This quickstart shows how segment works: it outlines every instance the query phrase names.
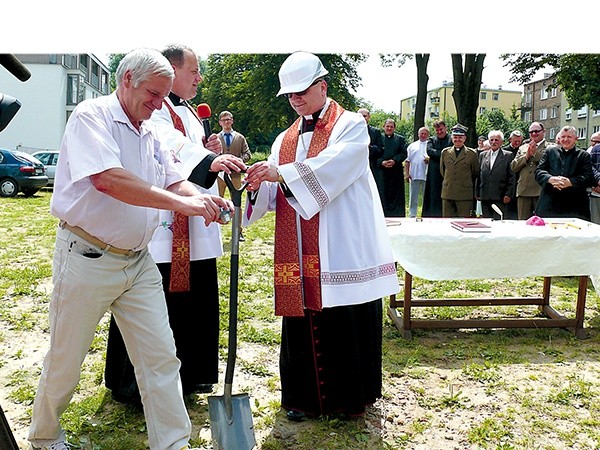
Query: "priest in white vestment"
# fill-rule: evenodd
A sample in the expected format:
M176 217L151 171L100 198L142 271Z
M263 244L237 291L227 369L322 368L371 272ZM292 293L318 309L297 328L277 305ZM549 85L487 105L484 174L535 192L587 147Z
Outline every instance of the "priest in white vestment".
M276 210L274 278L275 284L275 314L283 316L280 368L282 388L282 404L291 420L338 413L350 416L360 415L381 396L382 297L397 293L399 289L391 248L379 195L369 166L368 153L369 137L364 119L358 114L347 111L327 96L327 71L317 56L298 51L286 59L279 72L281 87L278 95L285 95L299 117L293 125L277 137L268 160L249 167L247 176L249 199L244 216L245 226L259 219L268 211Z

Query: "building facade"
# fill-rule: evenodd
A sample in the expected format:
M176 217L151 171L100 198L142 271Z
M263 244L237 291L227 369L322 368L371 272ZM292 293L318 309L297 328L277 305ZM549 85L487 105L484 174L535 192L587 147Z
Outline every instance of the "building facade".
M59 148L68 118L77 104L86 99L107 95L110 91L110 71L101 60L92 54L14 54L31 72L30 79L22 83L7 71L0 68L0 84L2 92L18 99L21 103L21 107L9 125L0 135L0 147L20 150L29 153L40 150Z
M502 110L508 117L514 109L518 110L521 104L522 93L519 91L511 91L503 90L501 86L496 89L491 89L484 85L480 91L479 107L477 113L478 117L486 111ZM434 120L445 115L456 117L457 115L456 109L452 95L453 91L453 83L444 83L439 87L428 91L427 96L425 120ZM400 116L401 120L410 119L414 117L416 104L416 95L401 100L400 111Z
M543 79L530 82L525 84L522 108L522 119L527 122L541 122L547 131L546 138L553 141L561 127L569 125L575 127L578 132L578 147L587 148L590 144L590 138L593 133L600 131L600 110L593 110L586 106L577 110L572 109L559 86L555 86L556 78L553 74L544 74Z

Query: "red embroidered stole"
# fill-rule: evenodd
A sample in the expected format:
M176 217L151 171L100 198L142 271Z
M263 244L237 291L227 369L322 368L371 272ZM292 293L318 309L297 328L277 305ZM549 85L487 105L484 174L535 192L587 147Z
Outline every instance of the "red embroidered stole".
M322 310L321 293L319 247L319 213L309 220L299 219L302 251L302 261L300 261L297 223L295 210L289 204L282 190L280 188L277 194L274 277L275 283L275 314L282 316L304 316L304 308L318 311ZM323 117L317 120L308 151L307 159L317 155L326 148L334 125L345 110L338 104L333 99ZM295 163L299 136L300 116L285 133L280 149L279 164Z
M185 215L174 211L172 230L173 235L172 242L172 251L169 292L188 292L190 289L190 253L189 230L189 218ZM162 102L168 109L176 129L186 135L185 129L182 120L175 112L166 100Z

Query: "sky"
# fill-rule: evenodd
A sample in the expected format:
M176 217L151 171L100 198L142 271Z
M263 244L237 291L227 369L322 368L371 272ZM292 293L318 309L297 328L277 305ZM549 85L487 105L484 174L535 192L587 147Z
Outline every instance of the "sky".
M389 112L400 113L400 100L417 94L417 71L414 59L409 60L401 67L394 66L385 68L381 67L380 59L378 54L371 54L368 60L360 65L358 71L364 85L357 90L356 95L370 102L376 108ZM500 53L487 53L484 62L484 70L482 76L483 85L491 89L498 89L500 85L503 90L511 90L522 91L522 86L518 84L509 82L511 74L507 67L503 67L504 62L500 58ZM452 81L452 66L450 53L435 52L430 54L428 69L429 80L428 85L429 90L442 86L443 81Z
M461 0L452 1L430 0L423 6L417 3L372 1L355 4L339 0L305 3L270 0L232 0L219 4L182 1L173 3L177 9L168 10L164 3L146 3L105 0L101 9L93 2L78 3L73 9L73 3L59 0L34 5L36 13L32 14L32 0L22 0L3 7L3 36L0 42L0 53L93 53L99 57L111 53L124 53L136 47L161 48L170 43L182 43L195 49L200 56L215 53L289 53L299 50L321 53L363 53L372 55L359 69L363 85L356 94L384 111L399 113L399 100L416 94L416 67L413 59L400 68L381 68L378 53L429 53L429 88L439 87L444 80L452 81L450 53L487 53L482 83L493 89L501 85L506 90L521 90L520 86L509 83L510 75L497 56L503 53L538 52L566 52L591 51L584 47L597 40L592 27L581 27L577 32L577 39L570 39L571 33L540 33L530 18L539 18L539 3L519 0L503 0L501 8L494 4L475 4Z

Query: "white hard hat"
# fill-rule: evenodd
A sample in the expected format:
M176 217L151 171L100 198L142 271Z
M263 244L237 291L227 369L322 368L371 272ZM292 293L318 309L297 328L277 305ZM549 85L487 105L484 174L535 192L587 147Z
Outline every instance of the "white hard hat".
M319 58L313 54L305 52L295 52L286 59L279 70L280 88L277 96L288 93L301 92L308 88L317 79L323 77L329 73L324 67Z

